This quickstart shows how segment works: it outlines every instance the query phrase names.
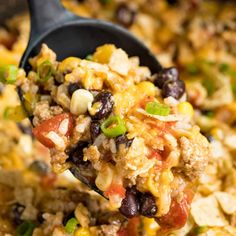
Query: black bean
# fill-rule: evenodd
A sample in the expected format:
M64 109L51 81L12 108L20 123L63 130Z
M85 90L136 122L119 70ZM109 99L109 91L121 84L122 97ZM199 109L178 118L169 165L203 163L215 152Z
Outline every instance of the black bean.
M97 121L92 121L90 126L90 130L91 140L92 138L93 142L100 133L101 132L100 127L100 123Z
M136 11L130 7L130 6L125 3L121 3L117 8L115 14L117 22L123 26L128 28L129 27L134 23L136 14Z
M173 81L169 82L167 81L164 85L162 89L162 96L165 98L170 96L176 99L178 99L184 94L185 90L185 83L181 80L176 80L178 81Z
M122 201L120 209L119 209L122 214L127 217L130 218L135 216L138 215L139 211L139 205L138 198L136 192L132 189L128 188L126 191L126 195L124 199Z
M39 212L37 215L37 221L41 224L43 224L45 220L43 217L44 212L43 214L43 212Z
M165 83L165 82L170 81L174 81L178 80L179 76L178 70L174 67L169 67L171 68L165 68L158 73L156 75L156 79L155 77L154 83L157 87L161 89Z
M178 3L178 0L167 0L168 4L170 5L174 5Z
M28 125L23 124L21 123L17 123L18 128L20 129L22 133L29 135L32 137L33 137L32 130L32 128L30 124Z
M95 114L91 114L91 111L90 114L93 120L99 120L105 118L111 114L114 104L113 97L111 93L107 91L103 91L96 95L92 104L92 108L98 104L98 107L96 108L96 112Z
M44 161L40 160L36 160L30 164L29 169L30 170L40 175L44 175L48 173L49 171L49 167Z
M45 89L43 85L39 85L38 88L38 89L37 93L41 95L48 95L51 93L49 91Z
M128 139L126 134L123 135L119 136L115 139L115 140L117 148L119 148L119 145L124 144L126 148L129 148L131 145L134 139Z
M11 211L11 218L12 218L14 223L17 225L21 224L23 220L22 221L21 216L25 208L26 207L18 203L17 203L13 205Z
M155 215L157 212L157 207L155 202L155 198L150 194L149 193L145 193L140 196L140 214L141 214L147 217L151 217L155 216Z
M70 83L68 86L68 93L71 97L73 93L77 90L83 88L82 84L78 82L79 83Z
M72 149L68 151L69 156L68 160L70 161L77 166L78 166L84 162L83 159L83 149L87 147L89 145L88 142L83 141L79 141L76 146L72 148Z

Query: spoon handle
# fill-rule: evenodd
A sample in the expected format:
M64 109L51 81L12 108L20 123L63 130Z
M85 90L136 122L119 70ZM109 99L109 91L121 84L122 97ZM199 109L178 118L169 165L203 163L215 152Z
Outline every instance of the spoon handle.
M30 13L31 23L31 37L37 37L38 35L43 33L52 27L52 26L57 25L57 27L61 23L74 18L75 17L72 13L68 11L61 5L60 0L28 0L28 4Z

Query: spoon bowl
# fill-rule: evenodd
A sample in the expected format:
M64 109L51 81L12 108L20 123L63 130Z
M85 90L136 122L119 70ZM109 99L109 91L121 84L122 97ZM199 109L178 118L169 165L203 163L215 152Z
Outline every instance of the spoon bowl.
M31 31L29 43L20 63L21 67L27 71L31 68L28 63L28 59L38 54L43 43L47 44L57 55L57 59L60 61L69 56L74 56L84 58L89 54L93 53L97 47L107 43L112 44L119 48L121 48L127 52L129 56L139 56L141 65L148 66L153 73L157 72L161 70L161 66L154 55L149 50L145 45L128 31L120 26L107 22L95 19L83 18L75 15L63 8L59 0L49 0L51 1L43 0L38 1L36 0L28 0L31 17Z

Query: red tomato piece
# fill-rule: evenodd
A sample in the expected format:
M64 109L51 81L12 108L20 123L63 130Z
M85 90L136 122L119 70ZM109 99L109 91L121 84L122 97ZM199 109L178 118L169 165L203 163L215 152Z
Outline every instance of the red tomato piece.
M138 236L139 234L139 229L141 222L140 223L140 218L138 217L134 217L130 219L129 220L127 225L126 228L123 228L118 231L117 236Z
M157 219L159 225L165 229L178 229L184 226L187 220L189 212L189 204L187 199L185 198L184 198L179 202L174 198L172 200L169 212L165 215Z
M57 179L57 175L54 173L49 173L47 174L42 176L41 179L40 183L43 188L52 188L54 185Z
M134 217L130 219L129 220L127 227L128 235L129 236L138 236L139 234L139 229L140 223L141 225L140 218L138 217Z
M160 161L162 160L162 156L161 156L159 151L155 150L151 150L150 155L149 154L148 159L150 159L154 158Z
M49 148L53 148L55 145L50 139L45 136L51 131L55 131L53 132L59 133L59 127L62 121L63 121L66 119L68 119L69 120L68 129L65 135L66 136L70 136L72 132L73 128L73 119L71 114L67 113L64 113L57 115L49 119L44 121L33 129L33 133L37 140L47 147Z
M109 198L109 196L115 195L117 194L122 198L126 197L125 196L125 193L126 191L124 187L120 184L118 184L112 183L110 187L108 189L104 194Z
M129 236L127 229L121 229L117 232L117 236Z

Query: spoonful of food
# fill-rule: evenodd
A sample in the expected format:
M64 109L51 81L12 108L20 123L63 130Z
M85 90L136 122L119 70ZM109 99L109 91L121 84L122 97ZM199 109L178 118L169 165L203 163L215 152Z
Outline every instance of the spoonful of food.
M28 4L30 13L31 27L30 38L26 49L20 63L20 67L29 73L31 66L29 63L29 59L38 54L42 45L45 44L55 52L59 61L70 56L74 56L83 58L95 51L98 46L106 44L114 44L116 47L124 49L130 56L139 56L142 66L148 66L152 72L157 72L161 70L161 66L155 57L144 44L125 29L117 25L107 22L94 19L84 18L73 14L64 8L61 4L59 0L28 0ZM71 168L75 176L101 194L101 191L97 189L95 185L93 186L75 168ZM24 99L22 91L18 87L18 92L22 102Z
M20 65L25 71L17 81L19 95L23 106L34 127L32 132L36 138L50 150L52 167L55 172L60 172L69 169L74 176L89 187L108 199L113 209L119 209L122 214L129 218L140 215L156 219L162 227L178 229L183 226L187 219L190 203L193 195L194 181L204 169L207 160L208 152L207 141L191 123L191 119L193 111L191 104L186 101L185 86L183 81L179 79L178 71L173 67L163 69L154 56L138 39L121 27L103 21L75 16L62 7L59 0L28 0L31 17L31 32L28 46L22 58Z

